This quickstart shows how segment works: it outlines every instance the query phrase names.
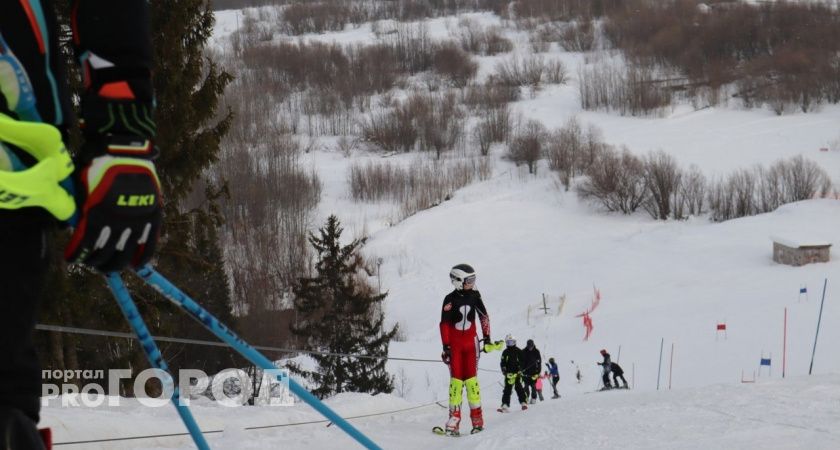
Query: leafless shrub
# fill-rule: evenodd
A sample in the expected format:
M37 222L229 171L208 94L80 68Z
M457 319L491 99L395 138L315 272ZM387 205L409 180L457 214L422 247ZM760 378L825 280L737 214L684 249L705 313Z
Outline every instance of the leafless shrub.
M464 87L474 78L478 68L478 64L465 52L458 47L453 43L446 43L436 48L433 57L433 70L445 78L456 87L460 88Z
M581 199L597 201L609 211L617 211L627 214L631 214L644 204L649 194L644 173L644 163L625 148L620 153L614 149L608 148L601 153L594 163L586 171L587 179L577 185L576 190Z
M418 212L435 206L450 198L456 190L469 184L476 180L486 179L492 172L491 160L479 157L463 159L423 159L411 165L409 181L411 188L410 193L401 201L401 220Z
M353 164L348 175L351 195L355 201L377 201L386 200L395 202L400 205L400 220L417 212L434 206L450 198L454 191L475 181L488 179L492 173L492 163L485 158L448 158L433 159L419 157L407 166L385 161L377 163Z
M505 106L509 103L518 100L520 95L519 90L516 86L511 86L498 82L497 78L493 77L482 84L473 84L467 87L463 102L474 111L499 108Z
M570 187L571 179L576 175L578 158L583 144L583 133L579 123L575 117L571 117L563 127L553 133L549 140L547 148L547 156L549 169L557 171L561 181L567 191Z
M703 214L703 210L707 187L706 177L702 173L697 166L692 165L682 178L682 181L679 188L679 200L676 204L680 210L678 216L690 215L697 216Z
M614 10L604 22L604 34L617 47L625 51L631 61L655 61L659 64L675 68L689 78L689 83L716 89L734 82L738 87L738 95L747 107L770 106L778 115L798 108L804 112L811 111L823 101L838 102L837 70L840 52L840 12L833 2L739 2L717 3L710 14L699 9L696 2L686 1L663 2L637 2L630 8ZM703 93L703 89L692 89L688 95Z
M582 108L589 110L604 109L610 111L616 111L623 115L643 115L657 112L670 105L671 101L671 95L670 91L663 89L656 83L655 72L652 67L648 66L625 65L606 61L589 67L582 67L579 71L579 89Z
M491 144L499 142L506 142L509 136L512 125L509 107L506 105L494 108L487 108L480 111L480 118L474 129L473 133L479 145L481 154L488 155Z
M709 189L708 200L712 220L719 221L748 216L772 211L784 204L816 197L824 197L831 194L832 184L827 173L815 163L799 155L788 160L782 160L775 163L767 170L758 165L751 170L740 169L723 180L716 180Z
M460 43L460 47L466 52L483 55L493 55L508 52L513 49L513 43L502 35L501 28L496 26L484 28L475 20L464 18L459 21L458 33L456 37Z
M533 88L537 88L544 83L552 83L561 84L565 82L566 74L565 68L560 61L546 61L542 56L532 55L524 58L515 56L497 63L495 76L499 83L508 86L529 86Z
M547 156L549 169L556 171L566 190L570 189L571 181L575 176L584 174L588 168L596 159L605 146L601 138L601 132L595 125L588 127L585 132L576 117L572 117L558 130L554 131L548 141L547 148Z
M358 138L354 137L349 137L345 135L341 135L338 139L336 143L337 149L348 158L358 147Z
M364 165L354 162L349 169L349 180L351 197L356 201L375 201L383 199L398 200L404 197L406 191L409 187L406 182L408 177L406 169L393 163L383 162L369 162Z
M401 70L408 73L416 73L429 70L432 66L434 52L436 47L429 34L428 26L424 23L416 24L398 24L394 33L387 36L384 42L392 48L394 52L394 61Z
M438 158L444 151L454 148L461 140L463 136L465 116L455 94L450 92L441 94L414 93L406 101L398 102L393 106L370 114L361 122L361 130L364 140L388 151L410 151L417 144L421 150L435 151Z
M642 206L654 219L666 220L672 217L676 219L683 219L681 215L674 214L675 210L683 210L676 205L679 200L679 188L682 182L682 172L674 158L661 151L650 153L644 160L644 174L649 193L647 200Z
M439 95L431 94L425 95L421 94L413 95L408 101L413 112L414 124L417 130L419 138L419 145L422 150L435 151L437 159L441 157L442 152L455 148L462 138L464 133L464 125L465 115L460 106L454 93L450 92Z
M509 151L511 160L518 165L523 163L527 165L530 174L537 174L537 163L543 156L545 147L546 133L545 127L538 121L530 120L523 126L514 135L511 140Z
M323 2L305 3L301 2L288 5L282 11L282 19L279 27L283 32L294 35L309 33L322 33L326 31L341 31L349 23L350 9L345 5L334 2Z
M539 22L562 21L567 21L578 18L598 17L613 9L620 8L627 2L617 1L566 0L518 0L512 4L513 13L520 22L533 23L534 19Z
M595 27L592 20L582 20L568 24L560 34L560 42L564 49L568 51L583 52L590 51L594 48L596 33Z
M413 115L409 105L406 101L393 108L370 113L367 117L362 119L360 126L363 140L387 151L411 151L419 135L413 123Z

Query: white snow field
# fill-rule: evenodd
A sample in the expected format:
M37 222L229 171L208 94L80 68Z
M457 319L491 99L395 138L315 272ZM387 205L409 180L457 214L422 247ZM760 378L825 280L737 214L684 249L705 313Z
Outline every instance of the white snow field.
M367 257L382 258L381 273L369 280L389 293L385 306L387 320L402 327L406 341L391 343L389 356L437 360L440 352L439 307L449 290L448 268L466 261L478 270L478 285L489 311L494 340L513 332L521 344L532 337L546 360L553 356L561 367L560 399L541 402L525 412L496 413L501 395L498 353L482 355L479 372L486 425L484 433L455 439L432 435L429 430L445 420L448 381L447 367L439 362L389 361L388 368L396 377L397 390L389 395L342 394L327 401L343 416L373 415L350 421L384 449L466 448L661 449L840 449L840 297L840 199L817 199L786 205L771 213L719 223L698 216L685 221L654 221L644 213L628 216L609 214L561 189L555 177L542 165L536 177L504 160L498 148L493 155L493 177L458 190L452 199L391 226L397 204L355 204L348 195L347 172L352 161L379 159L373 152L344 157L327 137L303 160L318 172L325 189L314 228L333 212L344 222L346 239L368 234ZM709 177L801 154L821 165L840 187L840 106L826 106L814 113L777 116L768 110L742 110L735 105L698 110L681 105L659 118L634 118L580 110L575 77L582 55L555 51L548 56L562 59L572 78L566 86L551 86L513 105L514 110L556 128L575 115L583 125L598 125L608 142L641 154L660 149L674 156L684 168L694 163ZM252 430L246 428L322 420L309 406L227 408L202 400L191 409L216 449L270 448L313 449L351 448L357 445L338 428L320 423ZM61 407L57 401L43 410L42 426L51 426L57 443L185 432L172 406L149 408L124 398L120 407ZM772 262L772 236L832 243L832 262L793 268ZM605 347L622 366L633 390L599 393L599 350ZM189 436L63 445L56 448L191 448ZM316 38L343 42L374 40L370 25ZM220 11L214 45L223 46L240 12ZM592 315L594 331L586 342L580 314L590 307L596 286L602 298ZM808 375L825 279L827 287L812 375ZM447 19L432 22L433 36L446 37ZM492 71L494 58L480 58L482 74ZM410 163L416 155L390 155L389 160ZM498 17L473 13L474 20L498 23ZM550 297L548 315L538 309L544 294ZM758 366L762 357L771 359L771 368ZM566 302L559 312L556 299L565 294ZM583 377L579 384L573 375L578 367ZM787 341L782 338L786 310ZM726 334L715 331L725 322ZM461 431L470 430L466 418Z

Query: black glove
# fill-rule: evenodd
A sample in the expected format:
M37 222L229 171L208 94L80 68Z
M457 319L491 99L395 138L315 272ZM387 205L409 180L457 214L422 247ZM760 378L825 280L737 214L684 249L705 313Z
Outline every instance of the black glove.
M449 345L443 345L443 350L441 356L442 361L446 364L449 365L451 360L451 349Z
M85 143L85 155L101 154L77 165L76 179L76 198L79 216L73 235L65 251L65 258L71 262L82 263L104 272L118 271L128 266L138 267L149 261L155 248L162 218L160 185L152 158L154 153L151 141L143 138L109 136L98 141ZM91 146L101 146L94 150Z
M152 115L154 104L150 75L147 69L115 66L98 61L94 65L92 58L85 63L85 91L81 99L82 118L81 123L85 140L76 161L76 199L79 215L75 231L65 251L67 261L82 263L104 272L117 271L129 265L137 267L149 261L155 248L161 222L161 190L153 159L158 155L153 142L156 130Z

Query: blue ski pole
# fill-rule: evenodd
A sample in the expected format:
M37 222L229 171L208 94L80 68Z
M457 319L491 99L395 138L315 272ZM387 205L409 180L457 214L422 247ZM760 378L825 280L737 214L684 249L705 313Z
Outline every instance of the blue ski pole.
M228 344L247 359L263 369L276 371L277 367L266 357L243 340L192 299L180 290L148 264L135 272L144 280L144 281L201 323L221 340ZM381 448L294 380L289 379L290 390L317 411L366 448L373 450Z
M157 346L150 334L136 306L119 274L112 272L106 276L109 287L116 299L119 306L141 345L151 366L162 371L162 377L167 378L161 381L165 385L170 383L174 388L171 400L199 450L209 450L209 447L201 431L188 408L180 403L180 395L179 390L168 371L168 367Z

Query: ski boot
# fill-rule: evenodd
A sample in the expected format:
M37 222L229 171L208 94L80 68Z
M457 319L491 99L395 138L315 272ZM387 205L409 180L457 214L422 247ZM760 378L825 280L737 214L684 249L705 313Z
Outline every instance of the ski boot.
M445 434L449 436L460 436L459 428L461 417L461 412L460 407L450 407L449 418L446 423L445 428Z
M522 402L521 405L521 410L523 410L523 411L528 409L527 403L526 402Z
M471 408L470 415L471 420L472 424L472 429L471 434L475 434L477 432L476 429L479 431L483 430L484 421L483 420L483 415L481 407Z
M509 412L509 406L504 404L502 404L500 408L497 409L498 412L505 413Z

